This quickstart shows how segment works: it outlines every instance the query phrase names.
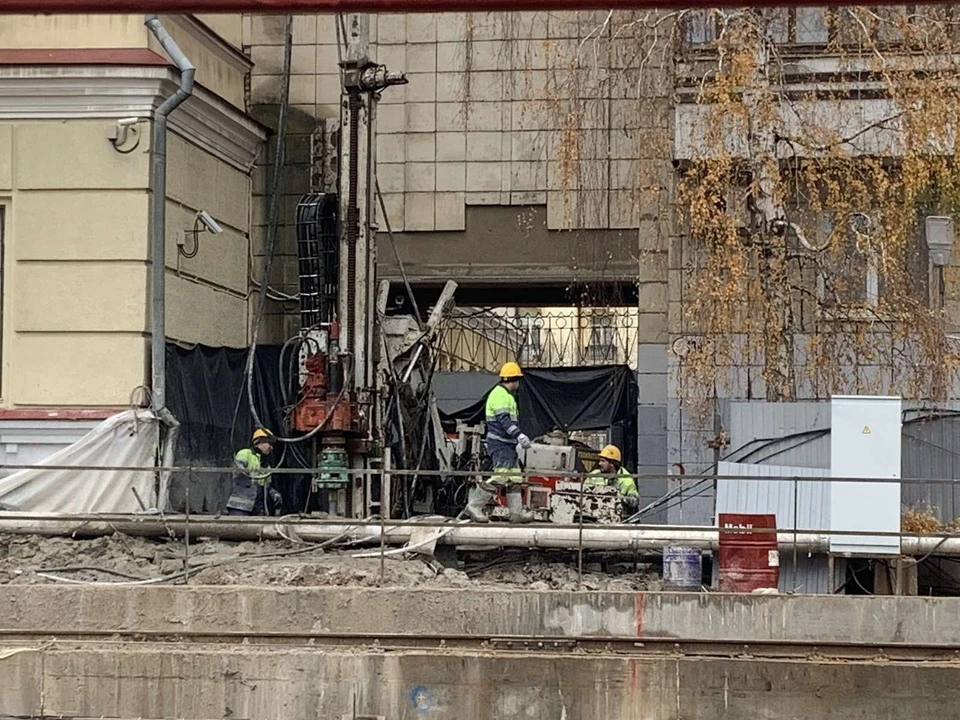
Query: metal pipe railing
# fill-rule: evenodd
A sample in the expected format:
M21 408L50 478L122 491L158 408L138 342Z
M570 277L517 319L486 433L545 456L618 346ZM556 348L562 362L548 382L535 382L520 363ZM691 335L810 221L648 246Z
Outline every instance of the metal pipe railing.
M663 473L628 473L624 474L601 474L593 477L607 478L630 477L639 482L646 480L663 480L695 482L723 480L755 482L787 481L805 483L893 483L902 485L921 484L960 484L960 478L832 477L828 475L818 476L798 476L792 475L770 476L749 476L713 474L695 475L674 475ZM231 474L237 472L236 466L176 465L151 466L147 467L112 465L72 465L0 463L0 475L9 471L30 470L63 470L113 472L147 471L152 472L181 472L197 474ZM401 469L392 469L388 472L395 477L413 476L443 478L490 478L491 472L469 470L461 471ZM534 478L580 479L586 474L582 471L542 470L522 470L511 474L527 479ZM272 475L299 475L310 474L318 470L301 467L282 467L268 469ZM338 474L346 476L376 475L378 471L360 468L337 469Z
M268 14L307 13L435 13L450 12L625 10L641 9L648 10L730 7L807 6L823 5L820 0L723 0L707 3L696 3L678 0L155 0L150 4L157 12L168 13L233 13L238 12ZM141 0L4 0L0 5L0 13L137 13L143 9ZM851 0L845 5L903 5L887 0ZM932 0L920 0L921 4L940 4Z

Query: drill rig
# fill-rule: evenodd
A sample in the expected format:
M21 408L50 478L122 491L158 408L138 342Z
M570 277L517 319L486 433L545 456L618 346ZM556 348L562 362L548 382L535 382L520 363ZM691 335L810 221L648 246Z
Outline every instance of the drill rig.
M376 303L376 112L380 93L391 86L407 83L404 73L391 72L369 58L369 15L347 15L341 27L346 45L341 64L342 89L340 122L323 122L314 137L314 146L320 150L312 184L315 192L302 198L297 210L301 331L283 347L296 353L300 386L296 404L288 411L289 424L296 430L309 435L312 446L308 456L320 509L351 518L389 512L389 493L382 488L384 461L383 411L378 368L381 340Z
M341 64L342 90L340 119L322 121L312 136L312 193L301 198L297 211L301 330L283 346L281 367L288 355L297 362L299 379L297 399L288 410L288 424L312 444L302 463L311 469L313 508L346 517L390 516L395 496L409 515L419 477L392 493L390 467L420 468L428 454L425 448L438 444L433 434L440 424L429 386L436 357L432 349L457 284L448 282L428 319L386 315L390 283L376 281L377 230L376 115L381 91L408 82L402 72L393 72L369 59L369 15L349 15L341 29L346 44Z

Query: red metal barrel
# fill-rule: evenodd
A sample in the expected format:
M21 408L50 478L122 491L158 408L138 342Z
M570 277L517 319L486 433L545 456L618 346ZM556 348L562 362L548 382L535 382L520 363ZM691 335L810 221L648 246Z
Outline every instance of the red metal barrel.
M719 568L719 591L724 592L748 593L760 588L777 588L779 583L779 556L776 529L776 516L772 514L754 514L724 513L718 515L719 533L718 564ZM772 532L749 532L754 529L772 530Z

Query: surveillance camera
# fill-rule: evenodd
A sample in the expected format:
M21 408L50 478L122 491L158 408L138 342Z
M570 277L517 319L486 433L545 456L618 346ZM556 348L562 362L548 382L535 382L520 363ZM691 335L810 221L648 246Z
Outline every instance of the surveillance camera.
M117 121L117 125L121 127L128 127L136 124L140 122L140 118L132 117L128 118L121 119Z
M201 210L198 214L198 220L202 223L206 230L213 234L219 234L223 232L222 228L216 220L208 213L204 210Z

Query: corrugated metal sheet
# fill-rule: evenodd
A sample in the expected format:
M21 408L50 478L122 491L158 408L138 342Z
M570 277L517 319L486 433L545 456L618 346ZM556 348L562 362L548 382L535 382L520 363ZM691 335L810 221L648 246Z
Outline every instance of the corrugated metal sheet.
M948 416L928 419L912 420L903 425L902 474L903 478L960 479L960 417ZM950 521L960 516L960 483L930 483L926 484L903 484L902 489L902 502L904 507L931 511L941 520Z
M781 565L779 589L781 593L788 592L810 594L834 594L836 590L844 585L846 578L846 560L838 557L834 559L834 573L831 579L829 563L824 555L809 555L805 553L796 553L796 559L790 550L781 552Z
M778 465L830 469L830 444L829 435L830 419L830 404L826 402L773 403L763 402L732 402L730 406L729 430L731 451L727 459L733 462L745 462L760 464L773 462ZM819 437L814 434L817 430L825 433Z
M777 403L755 402L732 402L730 406L729 430L731 451L728 455L728 461L755 464L775 464L784 466L829 469L831 449L829 432L818 436L815 431L830 430L830 407L828 402ZM952 414L930 417L917 415L920 411L911 410L903 427L901 477L937 480L960 480L960 416ZM960 483L932 482L928 484L903 484L902 489L902 504L904 508L930 509L940 520L949 521L960 517ZM811 433L791 438L800 433Z
M822 480L781 480L759 481L717 480L716 513L746 513L775 514L778 529L821 530L828 529L830 505L829 482ZM779 588L781 592L830 593L839 583L831 582L827 556L810 556L800 553L795 556L790 550L781 554L781 567ZM823 469L816 468L722 462L718 465L718 474L722 476L767 477L824 477Z
M771 513L776 515L778 528L808 530L829 530L830 504L830 491L829 482L822 480L779 480L759 481L717 480L716 513ZM721 462L718 467L718 474L722 476L767 477L823 477L823 469L774 465L757 465L741 463Z

